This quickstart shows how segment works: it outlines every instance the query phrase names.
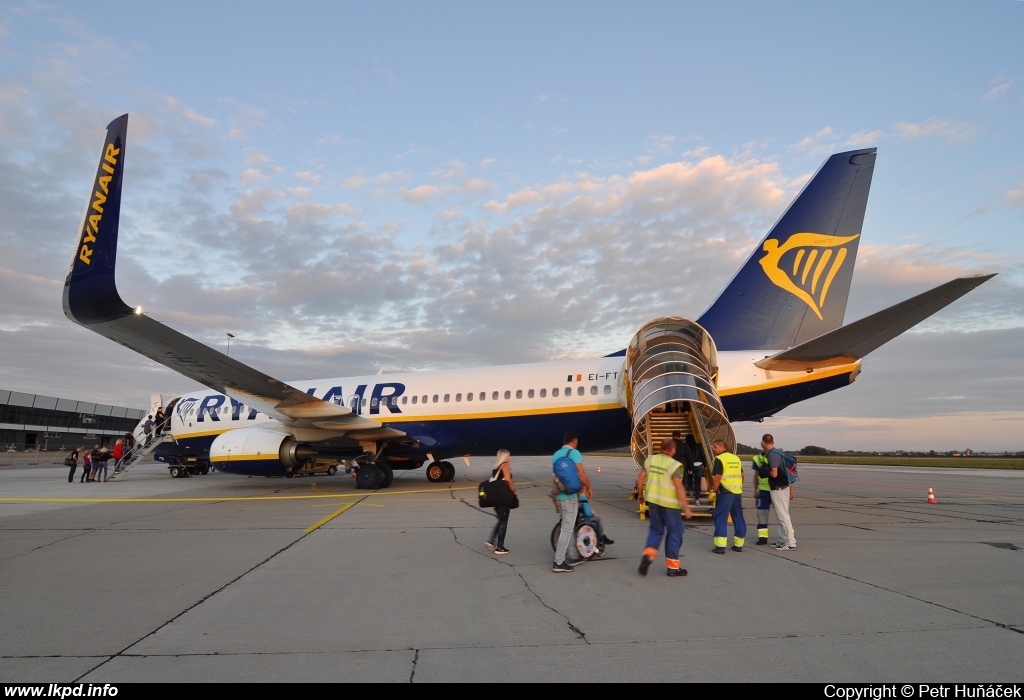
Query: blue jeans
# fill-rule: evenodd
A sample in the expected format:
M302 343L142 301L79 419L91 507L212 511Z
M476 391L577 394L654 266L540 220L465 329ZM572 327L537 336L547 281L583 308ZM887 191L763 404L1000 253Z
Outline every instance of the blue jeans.
M742 548L745 542L746 526L742 506L742 494L736 494L722 490L717 494L714 512L714 545L716 549L724 549L728 542L728 533L727 528L729 516L732 516L734 531L734 546Z
M650 520L649 531L644 552L653 560L661 543L663 535L665 536L665 554L668 568L679 568L678 560L684 532L684 527L680 510L665 507L652 503L648 503Z

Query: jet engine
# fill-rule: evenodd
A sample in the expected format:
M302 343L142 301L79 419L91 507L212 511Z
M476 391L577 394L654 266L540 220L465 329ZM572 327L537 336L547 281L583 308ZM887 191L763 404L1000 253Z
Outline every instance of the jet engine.
M210 461L217 470L236 474L269 476L287 474L299 469L305 461L319 454L307 445L296 442L293 436L286 433L258 428L244 428L227 431L218 436L210 447Z

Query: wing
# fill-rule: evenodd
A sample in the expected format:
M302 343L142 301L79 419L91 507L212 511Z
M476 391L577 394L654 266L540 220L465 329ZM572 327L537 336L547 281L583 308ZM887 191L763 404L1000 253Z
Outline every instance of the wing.
M132 308L121 299L115 283L116 254L128 115L126 113L109 124L92 189L79 231L78 240L64 286L63 305L65 314L70 320L215 390L224 393L281 421L293 425L312 425L341 433L361 430L390 431L380 423L354 414L349 408L319 399L227 356L143 314L140 308Z

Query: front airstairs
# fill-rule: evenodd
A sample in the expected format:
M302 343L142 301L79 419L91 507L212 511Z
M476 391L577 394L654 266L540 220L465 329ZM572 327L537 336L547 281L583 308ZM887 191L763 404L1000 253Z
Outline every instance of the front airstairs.
M619 393L632 417L631 451L637 466L641 469L647 457L660 452L660 442L677 430L685 440L688 435L692 435L704 457L706 483L711 483L711 468L714 458L710 445L717 440L723 440L728 450L735 453L736 438L717 393L718 366L716 348L709 334L695 322L680 317L665 317L648 322L633 337L627 349L623 372L620 376ZM702 493L700 498L691 500L695 513L710 513L707 496Z
M122 459L119 468L115 468L110 480L115 480L124 474L133 467L141 462L155 451L158 446L163 443L173 441L173 438L170 433L165 432L158 436L154 436L148 445L138 441L134 446Z

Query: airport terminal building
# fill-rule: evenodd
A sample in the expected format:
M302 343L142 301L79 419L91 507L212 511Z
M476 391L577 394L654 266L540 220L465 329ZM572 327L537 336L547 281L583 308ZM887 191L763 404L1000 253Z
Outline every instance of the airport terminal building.
M144 415L144 410L9 391L0 389L0 442L3 451L57 450L63 447L68 449L88 443L109 446L119 437L133 430Z

